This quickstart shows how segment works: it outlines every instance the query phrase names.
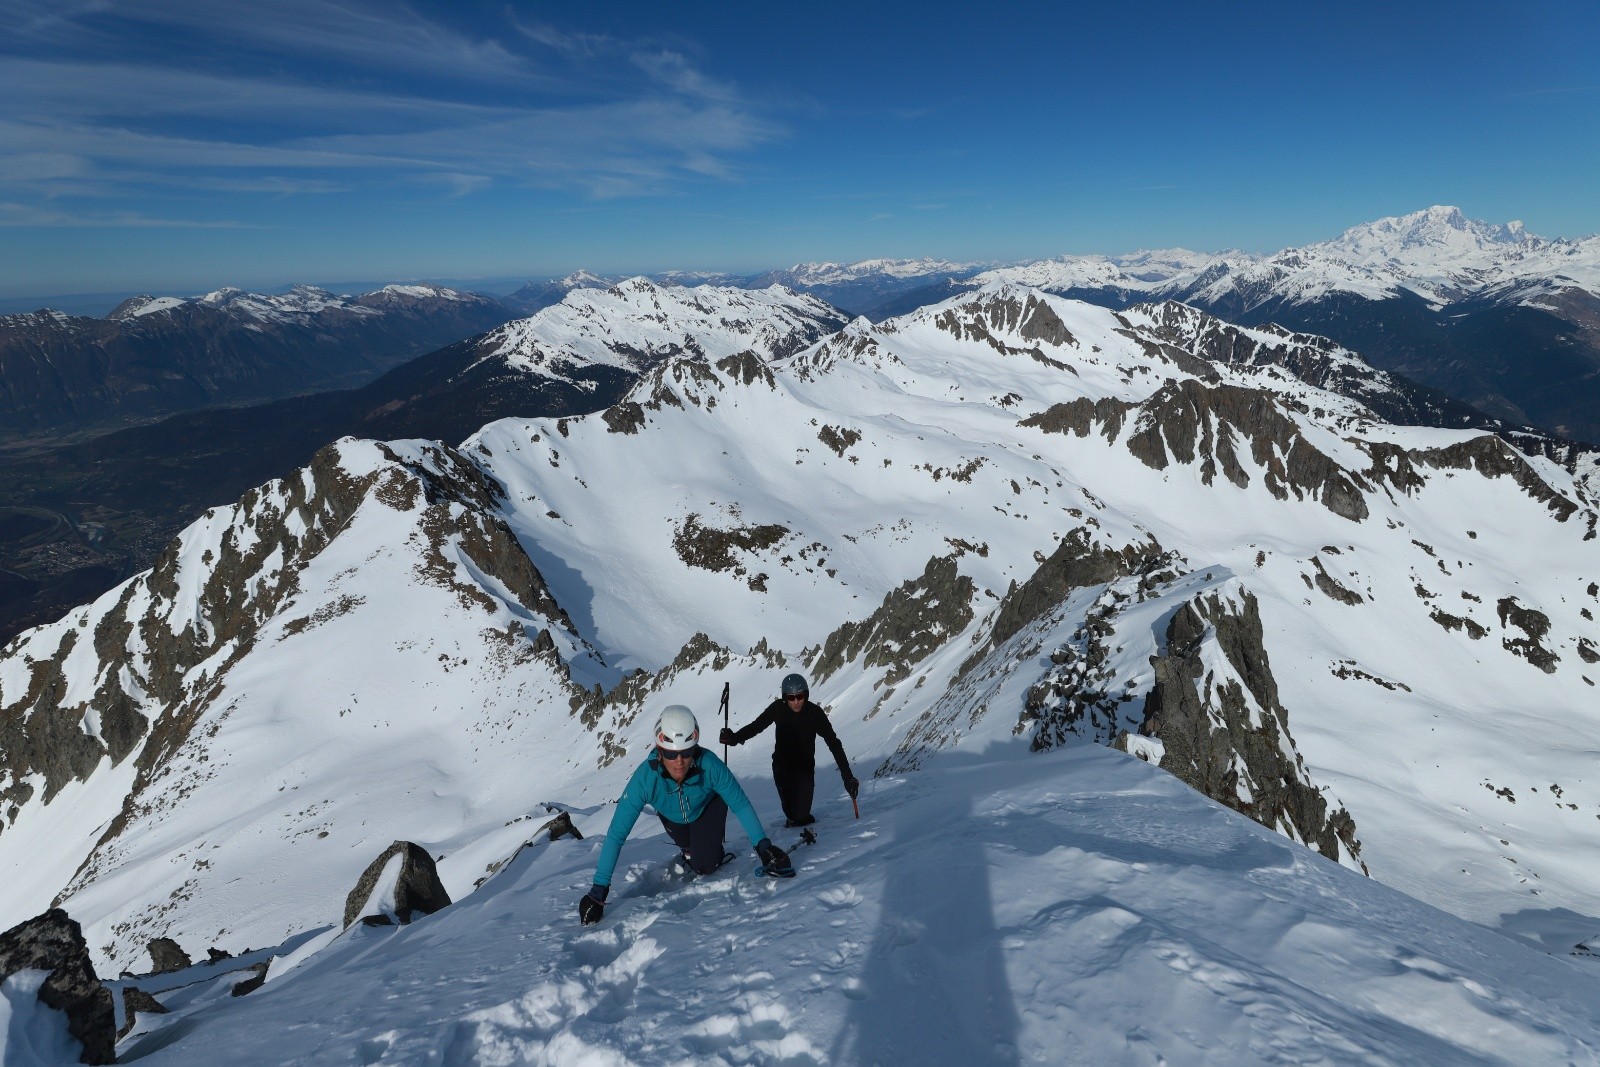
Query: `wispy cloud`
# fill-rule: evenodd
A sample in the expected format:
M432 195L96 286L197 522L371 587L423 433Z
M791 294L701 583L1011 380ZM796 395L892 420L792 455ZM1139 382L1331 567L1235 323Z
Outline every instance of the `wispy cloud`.
M16 201L134 198L151 192L307 195L410 183L458 198L498 184L574 189L600 198L663 191L685 179L735 180L738 155L783 133L730 83L708 76L679 48L507 22L502 37L468 34L401 5L360 0L286 0L264 7L181 0L89 3L64 8L31 0L11 0L18 6L18 35L0 45L0 96L8 101L0 126L0 194Z
M227 220L198 220L159 218L132 212L79 213L54 209L26 203L0 202L0 227L125 228L244 229L258 228L244 223Z

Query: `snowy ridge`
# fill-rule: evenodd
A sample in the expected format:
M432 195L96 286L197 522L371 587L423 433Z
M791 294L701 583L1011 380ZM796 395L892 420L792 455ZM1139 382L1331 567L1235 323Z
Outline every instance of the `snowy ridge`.
M604 365L642 371L673 354L686 353L719 359L741 351L754 351L765 359L787 354L814 341L839 324L839 316L822 301L775 286L753 291L705 286L694 288L659 285L641 276L605 289L573 288L560 303L491 332L478 344L484 359L499 359L521 373L557 378L573 366Z
M173 312L194 305L217 309L239 318L280 325L305 325L317 316L338 313L360 316L380 314L384 307L404 306L416 301L484 303L486 298L441 286L421 284L392 284L370 293L357 296L341 295L311 285L297 285L284 294L268 295L227 287L190 299L142 296L130 298L108 315L109 319L136 319L156 314Z
M357 874L394 839L415 841L437 856L456 906L380 947L349 934L257 993L302 1012L356 958L509 906L534 937L506 938L481 993L449 982L440 1026L373 1023L371 1056L401 1063L432 1041L556 1060L586 1053L653 1058L649 1024L697 1055L870 1059L884 1031L844 1036L854 994L972 1048L1038 1049L1082 1028L1072 1000L1052 1001L1050 975L1117 976L1131 1004L1190 1004L1173 1018L1247 1059L1293 1058L1295 1035L1227 989L1267 990L1356 1059L1506 1058L1505 1033L1556 1056L1593 1057L1593 1027L1562 993L1528 998L1515 984L1591 980L1499 936L1393 899L1384 885L1560 953L1593 934L1599 784L1589 773L1600 643L1596 515L1572 474L1479 431L1402 427L1297 375L1359 381L1355 359L1324 340L1231 328L1173 305L1118 313L1003 282L875 326L862 319L790 356L718 346L716 294L632 281L570 328L597 344L698 322L694 346L662 360L612 409L579 419L498 421L462 444L340 442L307 473L190 529L156 570L85 612L24 636L0 658L0 710L102 738L111 706L139 713L122 761L103 751L49 799L19 790L0 836L0 862L21 871L41 839L71 840L71 879L6 902L16 922L57 891L107 965L142 967L145 939L165 933L191 949L283 946L327 927ZM654 908L625 891L608 926L578 935L567 913L591 871L592 852L553 843L470 891L525 839L528 814L549 801L597 831L666 702L710 713L725 682L747 722L788 669L809 673L869 791L863 807L882 851L825 836L800 907L843 915L837 959L790 939L722 972L748 999L677 1024L607 1009L683 976L696 958L682 916L732 898L715 919L760 939L771 883L709 881ZM901 996L896 951L917 944L935 973L1003 975L1018 1015L966 1019L953 1037ZM1089 742L1135 749L1283 835L1258 834L1168 779ZM954 895L902 912L901 873L939 882L914 843L952 862ZM1362 980L1334 991L1309 943L1360 955ZM760 745L734 756L764 819L775 812ZM840 982L784 983L786 1003L764 998L790 950L805 974L840 968ZM1174 1062L1207 1058L1162 1032L1154 1049ZM820 768L819 813L847 811ZM141 776L115 811L116 775L132 762ZM976 847L966 819L982 814L998 831ZM1125 1043L1129 1029L1096 1025L1088 1040ZM1395 954L1396 924L1430 934ZM649 864L653 845L634 840L623 864ZM96 698L118 676L128 701Z
M409 927L324 934L292 968L275 961L247 1016L227 991L240 973L176 975L130 983L157 990L214 975L162 998L175 1016L141 1016L121 1051L155 1065L202 1063L220 1043L243 1061L313 1060L349 1048L370 1063L509 1062L1018 1063L1055 1059L1066 1046L1082 1062L1416 1063L1589 1062L1600 1046L1590 1007L1596 980L1560 960L1456 919L1335 866L1213 805L1140 762L1089 747L1048 759L989 753L869 785L859 823L830 795L818 845L796 851L800 877L786 884L752 878L739 863L703 881L665 887L653 877L670 850L659 830L643 829L630 844L605 923L580 931L570 917L574 895L590 875L606 811L579 819L586 841L537 842L485 887ZM169 1039L185 1023L202 1025L209 1040ZM762 761L740 753L739 773L759 782Z
M924 257L919 259L902 259L874 258L847 264L831 262L798 263L770 275L776 280L807 286L835 285L878 277L897 279L918 278L946 273L959 274L970 272L977 264L957 263Z

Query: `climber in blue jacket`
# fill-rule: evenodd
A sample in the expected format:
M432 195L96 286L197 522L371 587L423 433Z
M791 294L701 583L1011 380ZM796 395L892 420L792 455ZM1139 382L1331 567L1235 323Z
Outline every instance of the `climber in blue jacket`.
M654 809L671 839L682 850L685 863L698 875L708 874L732 857L724 851L726 817L731 809L753 843L765 874L789 878L794 872L787 855L770 841L748 798L728 767L712 753L699 747L699 728L692 711L680 704L665 707L656 724L654 749L631 776L617 804L600 855L592 886L579 903L580 922L585 926L600 921L615 867L623 844L647 804Z

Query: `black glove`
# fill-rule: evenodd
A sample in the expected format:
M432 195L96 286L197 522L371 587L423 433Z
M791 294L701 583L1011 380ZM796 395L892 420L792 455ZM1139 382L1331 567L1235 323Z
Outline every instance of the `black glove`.
M726 745L735 745L739 743L736 738L734 733L729 727L723 727L719 735L719 743Z
M756 844L755 849L765 872L772 874L793 874L793 869L787 853L776 846L768 839L764 838Z
M842 775L843 784L847 793L853 800L857 798L859 791L859 783L855 776L848 771L844 771Z
M610 887L594 884L588 893L583 896L579 904L579 913L581 925L591 925L599 922L604 915L604 903Z

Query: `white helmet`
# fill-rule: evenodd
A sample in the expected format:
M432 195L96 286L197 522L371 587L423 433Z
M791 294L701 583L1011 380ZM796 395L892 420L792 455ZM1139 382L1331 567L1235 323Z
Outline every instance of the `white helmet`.
M661 713L655 728L655 742L659 748L669 751L686 751L698 745L699 733L697 721L688 707L674 704L666 707Z

